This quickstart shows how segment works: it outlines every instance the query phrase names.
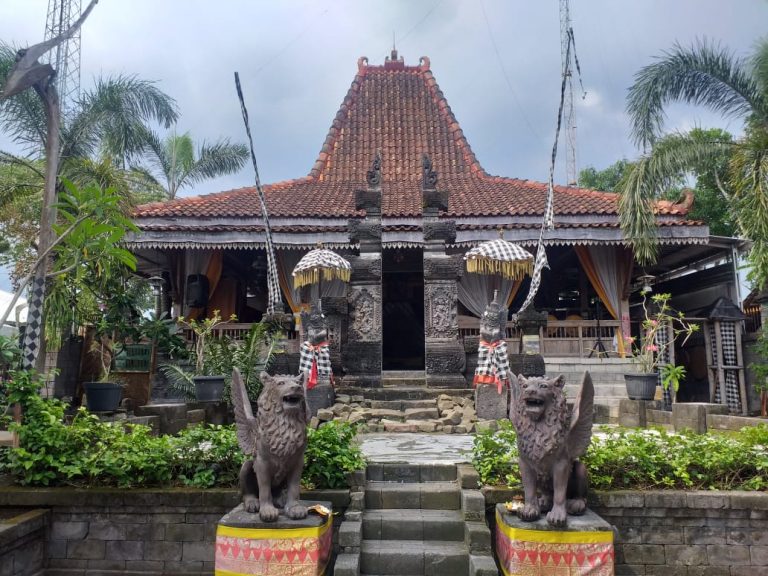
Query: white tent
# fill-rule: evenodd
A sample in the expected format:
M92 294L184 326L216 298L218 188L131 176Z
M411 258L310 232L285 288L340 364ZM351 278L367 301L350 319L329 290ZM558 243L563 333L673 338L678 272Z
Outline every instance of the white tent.
M27 300L21 296L16 303L8 318L7 323L0 327L0 335L9 336L18 334L18 324L25 324L27 319ZM13 298L13 294L4 290L0 290L0 314L3 314L8 308Z

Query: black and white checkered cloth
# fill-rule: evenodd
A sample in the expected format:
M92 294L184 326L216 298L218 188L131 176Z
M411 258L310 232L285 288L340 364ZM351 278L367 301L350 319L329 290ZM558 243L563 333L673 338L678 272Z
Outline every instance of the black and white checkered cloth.
M319 378L332 378L332 373L329 343L326 341L314 346L308 341L304 341L301 346L299 370L300 374L305 376L305 380L308 388L312 388L316 385Z
M310 272L316 269L318 274L323 273L324 270L333 271L338 271L337 276L343 276L348 281L351 270L351 264L344 258L338 254L328 249L319 248L310 251L301 258L294 268L292 272L295 287L301 287L295 282L296 276L304 272ZM328 275L334 277L330 272Z
M523 312L533 301L541 283L541 274L544 268L549 268L548 262L544 245L540 241L538 248L534 265L533 275L531 281L528 294L526 299L517 313L519 314Z
M510 369L509 364L506 341L502 339L494 343L489 343L481 339L478 349L478 363L473 382L475 386L479 384L495 384L500 394L503 386L509 384L509 373Z
M657 355L659 369L670 363L670 345L669 332L670 328L668 324L665 328L657 331L655 336L656 344L658 348ZM672 404L674 391L672 388L664 389L662 379L661 370L657 372L658 385L662 387L663 393L663 399L665 407L669 408Z
M34 277L31 284L28 302L28 308L27 321L24 333L23 341L22 364L24 369L34 369L41 347L41 343L43 323L43 306L45 295L45 280L44 265L38 269L43 271Z
M736 333L736 323L732 321L720 321L721 340L723 355L723 366L737 366ZM728 407L731 413L740 413L742 408L737 371L725 369L725 384L726 396L725 403ZM717 354L716 339L714 326L713 324L710 329L711 346L713 358L713 364L716 368L718 364ZM720 384L717 371L716 373L715 391L715 403L722 403L720 391Z
M463 259L470 260L476 258L485 258L493 260L510 262L519 261L533 261L533 255L522 247L518 245L500 238L482 243L468 251Z

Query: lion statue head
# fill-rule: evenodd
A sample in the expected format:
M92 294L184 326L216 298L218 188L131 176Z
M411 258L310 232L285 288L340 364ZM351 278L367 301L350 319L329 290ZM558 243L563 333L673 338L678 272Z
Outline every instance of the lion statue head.
M263 388L258 400L258 408L257 417L260 437L269 438L269 444L272 452L283 452L281 446L286 446L294 443L301 444L305 443L308 412L304 389L299 376L285 375L271 376L263 371L260 376Z
M510 416L518 432L518 444L521 450L537 457L554 450L562 444L567 430L568 416L564 389L565 380L562 374L556 378L537 377L525 378L521 374L513 388L514 403L512 403Z

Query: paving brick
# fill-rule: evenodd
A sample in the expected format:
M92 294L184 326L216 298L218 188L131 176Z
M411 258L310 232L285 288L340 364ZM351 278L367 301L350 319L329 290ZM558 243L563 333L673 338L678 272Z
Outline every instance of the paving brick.
M660 545L630 544L626 544L622 546L625 562L629 564L665 564L665 559L664 546Z
M338 535L338 540L339 546L346 547L355 547L360 545L362 538L362 522L355 522L345 521L340 524Z
M690 544L726 544L726 531L725 527L702 526L689 526L684 528L685 534L685 543Z
M101 540L81 540L77 541L68 541L67 556L70 559L82 559L86 560L91 559L105 559L105 549L106 551L105 541Z
M750 556L752 565L761 566L768 566L768 546L750 546Z
M690 566L707 565L707 551L706 546L694 545L683 545L669 544L665 546L665 558L668 565Z
M144 551L144 560L153 560L180 561L182 558L182 542L177 542L154 541L150 542L145 542Z
M204 526L200 524L168 524L165 529L165 537L166 541L178 541L193 542L203 540L204 536Z
M88 533L89 523L84 521L72 522L67 522L53 521L51 528L51 539L56 540L80 540L85 538Z
M336 559L334 567L334 576L359 576L360 572L360 554L340 554Z
M745 565L750 564L750 557L749 546L721 545L707 545L707 552L710 565L715 566L722 566Z
M465 519L472 520L485 520L485 498L481 492L477 490L461 490L461 509Z
M184 562L191 561L214 561L215 552L214 541L206 542L188 542L183 542L182 559Z
M144 541L108 541L106 544L106 558L110 559L129 560L140 560L144 559Z

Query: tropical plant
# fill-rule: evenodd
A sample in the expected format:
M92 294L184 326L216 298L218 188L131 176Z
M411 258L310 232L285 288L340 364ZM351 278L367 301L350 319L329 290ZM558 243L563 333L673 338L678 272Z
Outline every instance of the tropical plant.
M589 166L581 170L578 177L578 186L603 191L613 192L616 187L627 172L632 167L632 163L625 159L621 159L604 169L598 171L594 166Z
M173 200L184 187L222 175L233 173L242 168L249 156L248 148L241 144L231 144L226 138L211 144L203 142L195 153L194 143L189 132L179 135L174 130L163 139L151 132L147 134L143 154L155 178L165 190L168 200Z
M751 348L755 353L759 355L760 361L751 363L749 367L752 371L755 377L753 384L755 391L760 394L761 402L761 416L764 417L768 416L768 337L766 336L765 329L762 329L757 339L756 344Z
M669 363L661 367L660 372L663 388L667 391L671 386L675 393L679 391L679 387L681 380L685 378L686 372L686 366Z
M715 173L716 186L728 201L739 232L754 241L750 254L751 278L762 285L768 278L768 39L759 43L751 60L737 58L727 50L706 41L699 41L689 48L676 45L656 62L643 68L636 74L634 83L629 92L627 108L632 120L632 134L636 142L647 151L635 164L619 186L619 207L621 228L641 265L653 262L657 256L656 226L653 203L679 176L702 166L728 164L723 179ZM745 135L737 140L699 133L679 132L660 139L663 130L665 106L676 101L705 106L729 118L739 118L744 121Z
M194 398L195 392L193 377L197 375L222 375L225 379L224 400L231 404L231 376L235 367L239 369L250 398L256 399L261 392L262 384L260 378L261 372L268 369L274 355L280 326L265 321L253 325L242 342L226 336L211 337L207 335L204 340L203 351L205 359L203 373L197 372L197 341L192 356L196 364L195 371L190 371L184 364L174 363L165 364L159 368L168 381L170 388L188 398ZM185 321L188 326L192 323Z
M644 316L642 322L642 338L639 344L634 347L634 356L641 373L654 373L659 367L662 357L659 353L657 336L660 331L667 331L668 337L668 345L673 346L678 337L683 336L683 345L690 336L699 329L698 325L685 321L682 311L675 314L669 302L672 294L666 293L654 294L651 298L651 304L647 303L647 290L642 292L642 307ZM681 375L679 370L674 370L669 383L674 381L674 374L681 378L685 369Z

